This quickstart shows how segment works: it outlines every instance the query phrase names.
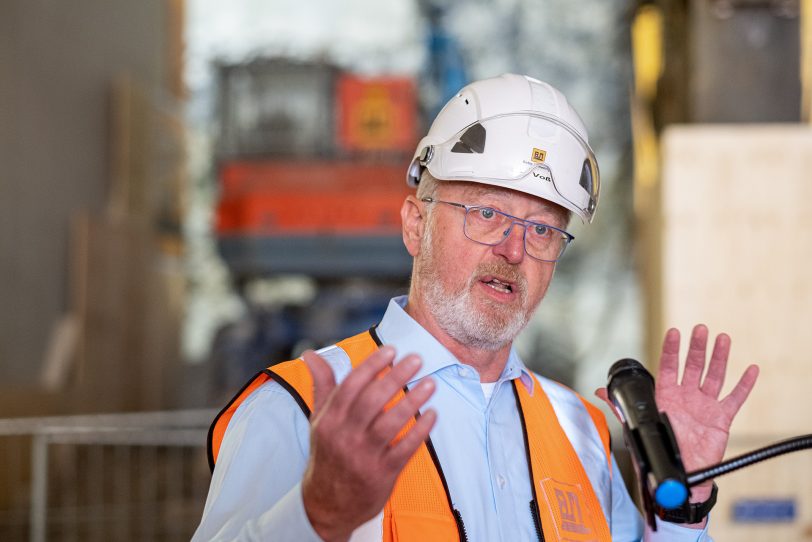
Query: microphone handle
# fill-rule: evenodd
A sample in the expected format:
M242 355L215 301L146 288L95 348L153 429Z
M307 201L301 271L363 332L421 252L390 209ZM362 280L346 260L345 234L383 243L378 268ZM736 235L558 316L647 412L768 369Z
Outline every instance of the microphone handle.
M670 423L666 415L661 413L660 422L642 424L635 430L641 451L646 456L644 469L648 471L644 473L641 468L641 475L649 476L645 484L649 489L654 501L665 509L672 509L683 505L688 497L688 490L687 477Z

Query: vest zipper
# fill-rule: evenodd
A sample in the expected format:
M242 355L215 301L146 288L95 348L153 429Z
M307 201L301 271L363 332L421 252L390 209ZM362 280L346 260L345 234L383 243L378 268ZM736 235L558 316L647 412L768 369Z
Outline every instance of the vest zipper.
M531 513L539 541L541 542L545 542L543 531L541 527L541 523L540 518L539 511L537 503L535 500L531 500L529 504Z
M461 542L467 542L468 540L467 534L460 512L454 508L453 511L453 515L455 519L457 526Z

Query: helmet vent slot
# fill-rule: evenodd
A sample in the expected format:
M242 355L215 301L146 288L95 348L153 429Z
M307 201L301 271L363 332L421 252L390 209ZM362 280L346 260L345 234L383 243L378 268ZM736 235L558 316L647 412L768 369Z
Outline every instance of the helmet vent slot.
M486 130L481 124L477 123L469 127L460 137L459 141L451 149L451 153L474 153L481 154L484 152L486 139Z
M585 160L583 164L582 169L581 176L579 180L579 184L590 196L593 192L593 183L590 165L588 160Z

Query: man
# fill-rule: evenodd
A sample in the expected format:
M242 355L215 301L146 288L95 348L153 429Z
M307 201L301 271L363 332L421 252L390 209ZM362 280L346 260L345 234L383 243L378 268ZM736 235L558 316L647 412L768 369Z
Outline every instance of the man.
M558 260L573 236L565 231L572 213L590 223L597 204L600 175L582 122L561 93L546 83L524 76L506 75L469 84L445 106L419 145L407 177L418 189L402 206L403 240L414 261L409 297L394 298L378 326L338 344L262 371L217 418L210 435L210 459L216 464L203 518L194 540L466 540L511 542L525 540L707 540L704 502L712 499L710 486L695 487L690 498L698 512L685 526L658 520L658 532L648 532L629 497L610 452L606 425L599 411L572 391L528 371L511 345L543 298ZM727 398L719 400L730 343L726 335L717 337L707 374L702 383L707 337L705 326L695 327L681 383L677 382L679 333L673 329L666 334L657 386L658 404L671 418L687 470L718 462L723 456L731 421L755 382L758 368L750 367Z

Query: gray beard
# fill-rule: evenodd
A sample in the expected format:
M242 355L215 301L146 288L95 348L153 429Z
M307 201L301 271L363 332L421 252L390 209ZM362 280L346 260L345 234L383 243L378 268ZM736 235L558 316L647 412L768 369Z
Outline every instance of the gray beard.
M527 323L535 307L527 309L527 280L515 267L505 263L480 264L476 269L467 283L458 291L448 291L441 281L438 271L441 263L437 262L432 245L431 227L429 227L421 243L421 252L416 268L423 294L423 302L442 330L455 340L472 348L490 351L496 351L511 343ZM486 274L495 274L509 279L515 284L514 289L520 296L520 306L515 309L495 301L483 300L484 309L476 305L472 295L472 290L479 277Z

